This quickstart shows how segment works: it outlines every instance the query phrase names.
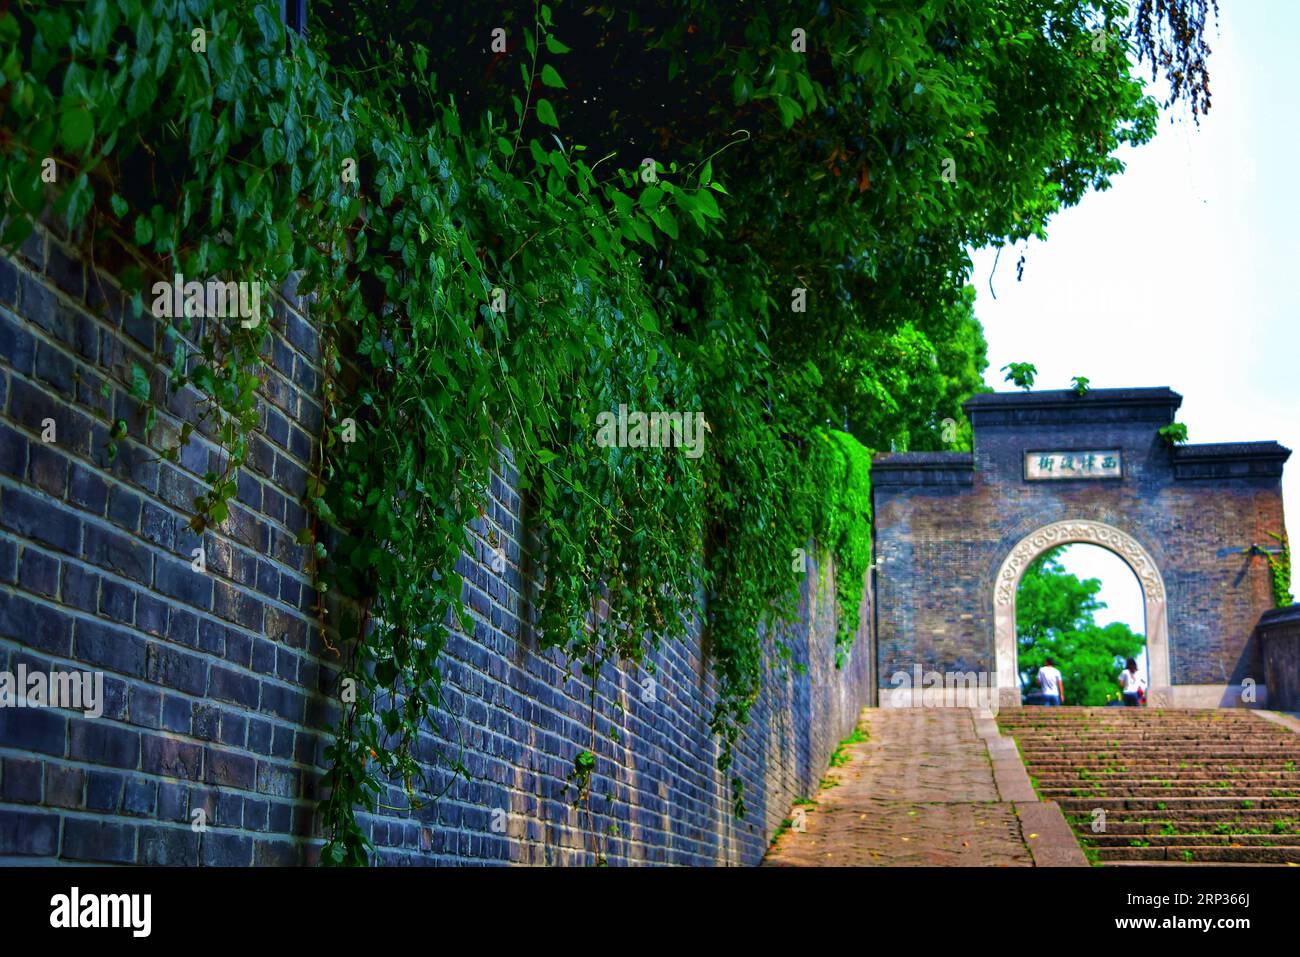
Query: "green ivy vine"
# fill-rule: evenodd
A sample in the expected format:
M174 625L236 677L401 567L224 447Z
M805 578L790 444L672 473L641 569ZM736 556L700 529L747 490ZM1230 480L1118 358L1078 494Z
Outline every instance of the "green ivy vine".
M1275 606L1279 608L1291 606L1293 599L1291 592L1291 553L1288 536L1284 533L1280 534L1269 532L1270 536L1279 542L1280 547L1277 553L1264 552L1270 571L1272 590Z
M318 626L336 660L339 713L322 800L326 864L365 864L374 852L361 814L418 807L435 792L430 767L465 774L446 727L439 659L452 630L472 631L461 572L466 555L483 561L506 540L486 509L494 472L517 467L535 537L509 554L511 572L534 556L533 624L542 646L559 648L590 686L592 742L575 757L573 781L589 812L596 751L597 679L606 665L644 666L659 642L687 637L701 583L710 595L707 630L719 691L712 722L727 770L763 675L759 622L794 620L799 580L790 573L789 552L815 539L836 561L841 653L849 646L869 554L869 454L848 434L827 430L786 396L817 385L817 369L783 377L762 345L726 326L700 339L673 334L643 279L643 258L686 235L715 236L727 191L708 162L664 166L650 182L639 169L612 169L541 131L559 124L546 92L565 86L556 64L568 52L543 4L524 38L528 64L511 116L484 114L465 125L452 97L441 95L422 46L373 68L405 76L430 103L420 124L365 77L332 67L311 44L285 32L273 4L227 0L92 0L78 5L11 4L0 13L0 152L3 156L2 244L16 250L43 216L61 219L98 269L118 275L130 311L147 313L154 284L175 276L283 286L295 275L321 342L321 435L303 500L311 520L296 536L316 582ZM159 349L106 369L101 394L112 422L110 458L121 443L141 443L173 463L199 434L219 448L222 468L206 472L190 525L196 533L229 527L269 377L273 321L268 307L257 323L199 312L167 322ZM708 424L704 457L596 445L595 416L623 404L648 411L702 412ZM731 775L737 813L744 813L739 775ZM719 316L737 308L716 300Z

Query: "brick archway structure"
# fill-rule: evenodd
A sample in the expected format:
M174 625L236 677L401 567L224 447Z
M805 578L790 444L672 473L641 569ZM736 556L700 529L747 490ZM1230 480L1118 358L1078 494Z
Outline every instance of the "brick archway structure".
M1166 589L1157 565L1145 548L1132 536L1108 524L1087 520L1066 520L1045 525L1021 539L1002 563L994 582L994 642L1000 707L1015 707L1020 705L1020 686L1017 672L1016 601L1018 586L1026 568L1044 552L1059 545L1085 543L1100 546L1119 556L1135 574L1143 593L1149 682L1149 699L1152 706L1165 707L1172 702L1170 675Z
M1003 690L1001 705L1020 703L1015 673L1014 590L1027 563L1049 545L1077 541L1108 547L1132 567L1144 590L1153 700L1173 706L1267 705L1267 692L1257 624L1274 603L1268 563L1262 551L1276 552L1284 526L1281 480L1289 450L1272 441L1169 446L1159 430L1174 421L1183 398L1168 388L990 393L973 396L964 406L972 427L973 451L877 454L873 463L875 563L871 578L877 684L885 695L893 692L887 681L898 672L974 673Z

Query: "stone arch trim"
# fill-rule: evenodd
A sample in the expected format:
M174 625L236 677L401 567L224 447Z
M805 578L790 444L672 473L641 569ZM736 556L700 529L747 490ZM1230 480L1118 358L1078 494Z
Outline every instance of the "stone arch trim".
M1030 563L1050 548L1063 544L1084 543L1101 546L1118 555L1133 571L1143 592L1148 665L1150 678L1149 698L1152 706L1167 706L1171 699L1166 589L1157 565L1147 550L1129 534L1115 527L1094 520L1065 520L1044 525L1021 539L1002 563L994 583L995 650L1000 707L1015 707L1020 705L1019 683L1016 672L1015 596L1023 573Z

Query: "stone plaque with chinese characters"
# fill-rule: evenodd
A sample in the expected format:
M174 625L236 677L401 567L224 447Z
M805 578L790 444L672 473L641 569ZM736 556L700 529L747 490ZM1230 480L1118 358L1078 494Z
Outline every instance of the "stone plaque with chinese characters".
M1026 452L1024 470L1026 480L1093 479L1122 478L1121 456L1119 450L1107 450L1063 451L1046 451Z

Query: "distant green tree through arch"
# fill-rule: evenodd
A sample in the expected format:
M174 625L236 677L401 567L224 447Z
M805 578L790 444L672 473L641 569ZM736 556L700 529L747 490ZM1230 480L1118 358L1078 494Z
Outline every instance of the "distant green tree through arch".
M1117 674L1127 657L1137 658L1145 644L1145 638L1120 621L1100 626L1094 615L1108 606L1098 598L1103 583L1097 578L1081 579L1067 571L1059 559L1065 545L1045 551L1027 568L1018 588L1016 606L1019 675L1023 693L1037 692L1036 674L1048 656L1052 657L1064 678L1067 705L1101 706L1117 694Z

